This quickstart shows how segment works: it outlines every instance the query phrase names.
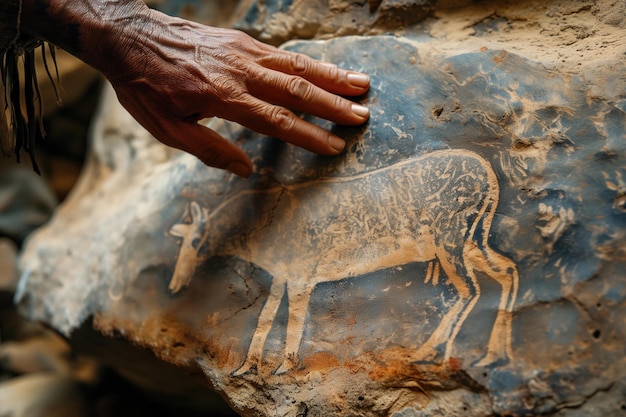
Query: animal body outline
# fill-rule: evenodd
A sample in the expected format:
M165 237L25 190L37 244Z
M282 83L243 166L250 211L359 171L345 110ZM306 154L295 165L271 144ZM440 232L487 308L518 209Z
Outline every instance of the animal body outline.
M336 281L414 262L428 262L425 282L438 283L439 271L443 271L458 293L458 299L442 318L437 328L414 355L422 361L434 361L442 356L444 361L450 358L457 334L480 297L480 286L475 272L480 271L501 285L500 302L485 354L475 365L485 366L508 361L512 355L512 311L517 296L519 276L515 262L491 248L488 241L499 198L499 183L491 165L478 154L464 150L443 150L432 152L386 167L349 177L330 178L260 190L241 191L223 202L211 211L194 200L186 207L192 222L174 224L169 233L183 239L169 288L174 293L188 285L199 262L217 255L233 255L263 268L273 276L268 297L261 311L244 362L232 375L240 376L256 368L262 359L263 348L284 294L287 292L289 310L283 361L274 374L285 373L296 366L311 294L318 283ZM295 251L290 251L294 238L299 240ZM283 239L284 244L278 249L273 245Z

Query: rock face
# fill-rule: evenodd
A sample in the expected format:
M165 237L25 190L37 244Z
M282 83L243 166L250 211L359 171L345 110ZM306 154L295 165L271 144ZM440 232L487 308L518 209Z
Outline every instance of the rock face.
M362 34L372 35L390 32L424 20L435 10L434 0L377 0L361 1L339 0L296 0L250 1L243 0L240 5L237 14L241 16L236 27L268 43L276 45L292 39L326 38Z
M120 365L128 377L157 389L189 394L191 383L218 391L239 414L253 416L490 416L494 415L619 416L626 410L626 86L623 60L626 47L624 24L597 12L603 4L559 2L551 4L472 5L462 10L439 8L426 26L409 28L403 36L341 37L325 41L297 41L285 47L372 75L372 90L359 100L371 108L371 121L361 128L331 127L349 141L346 152L338 157L321 157L216 120L212 126L241 145L253 158L256 173L247 181L204 166L192 157L157 145L107 94L95 131L94 152L80 184L52 221L30 241L21 259L20 305L25 313L88 345L92 326L119 347L132 344L154 353L157 359L134 359L132 368L103 344L90 342L110 363Z

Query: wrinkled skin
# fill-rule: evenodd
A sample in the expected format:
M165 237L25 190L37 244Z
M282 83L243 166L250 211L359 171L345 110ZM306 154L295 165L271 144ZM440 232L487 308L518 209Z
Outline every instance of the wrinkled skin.
M151 134L164 143L191 153L208 165L225 169L244 177L250 176L252 163L242 149L220 137L217 133L197 123L201 118L218 117L233 121L260 133L273 136L319 154L334 155L342 151L345 144L343 140L329 132L296 116L292 111L308 113L340 124L357 125L366 121L370 114L367 109L342 97L362 95L369 89L369 79L366 75L340 69L331 64L323 63L302 55L280 50L257 41L239 31L215 28L172 17L148 8L140 0L25 0L24 5L23 31L51 42L67 50L102 72L110 80L122 104Z

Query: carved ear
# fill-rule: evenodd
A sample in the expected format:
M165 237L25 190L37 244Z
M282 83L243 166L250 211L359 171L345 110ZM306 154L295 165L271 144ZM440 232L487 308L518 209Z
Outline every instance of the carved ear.
M188 233L190 226L191 225L179 223L172 226L169 232L172 236L179 237L185 237Z
M192 221L194 223L202 218L202 210L197 202L193 201L190 204L190 210Z

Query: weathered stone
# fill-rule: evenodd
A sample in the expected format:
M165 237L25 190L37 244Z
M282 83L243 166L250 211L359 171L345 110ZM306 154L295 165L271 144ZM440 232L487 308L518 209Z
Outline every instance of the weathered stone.
M225 2L217 0L162 0L148 2L153 6L169 14L175 14L211 25L228 26L232 25L270 44L278 45L288 40L295 39L326 38L349 35L366 34L370 35L394 32L418 22L424 21L434 10L435 0L379 0L359 1L337 0L271 0L267 1L245 0Z
M370 35L394 32L415 23L425 20L434 10L434 0L378 0L360 1L338 0L329 1L315 0L276 0L272 1L243 1L238 13L243 15L235 26L268 43L277 45L291 39L328 38L342 36L364 34Z
M44 321L103 355L108 348L84 334L92 325L122 352L131 343L153 352L157 360L133 356L133 368L116 351L106 359L122 366L127 376L156 389L190 394L192 383L219 391L241 415L284 416L361 416L622 415L626 406L626 86L623 60L626 44L623 27L592 23L593 3L514 4L439 10L427 37L416 29L403 37L375 36L291 43L286 47L372 75L372 90L360 100L373 111L368 125L358 128L331 127L349 141L344 155L324 158L219 121L211 125L244 147L255 163L255 174L247 181L202 165L192 157L160 146L108 97L95 130L95 150L81 183L53 220L28 245L22 259L21 306L29 317ZM555 47L573 41L566 29L538 43L543 31L562 26L562 16L584 20L593 30L576 29L572 47L555 53ZM608 56L592 49L595 29L613 52ZM576 63L577 48L588 51L585 62Z

